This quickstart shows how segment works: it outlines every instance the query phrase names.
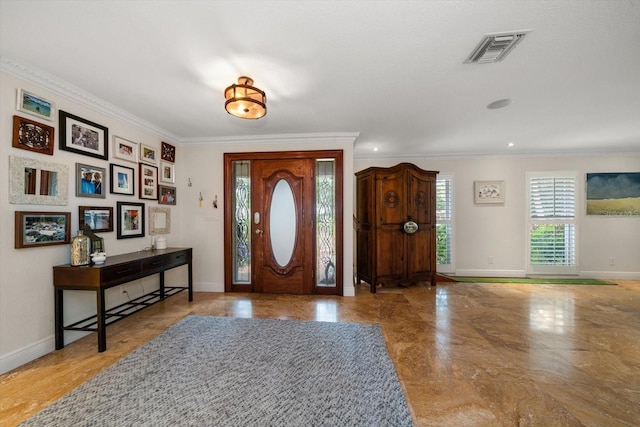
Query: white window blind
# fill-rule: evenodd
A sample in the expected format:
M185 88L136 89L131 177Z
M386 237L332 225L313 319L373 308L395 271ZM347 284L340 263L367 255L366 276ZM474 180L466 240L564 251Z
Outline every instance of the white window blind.
M535 270L536 266L567 267L576 268L576 179L575 174L560 174L554 177L553 172L545 175L536 174L529 177L529 258L530 266ZM550 272L564 272L558 270ZM537 272L547 272L541 270Z
M453 181L452 177L444 175L439 175L436 182L436 242L437 264L441 266L452 266L452 233L453 229L452 225L453 213Z

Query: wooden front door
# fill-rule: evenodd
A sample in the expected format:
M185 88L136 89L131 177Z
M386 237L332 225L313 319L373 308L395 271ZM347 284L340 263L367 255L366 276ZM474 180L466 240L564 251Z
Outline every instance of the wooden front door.
M314 208L313 161L308 159L258 160L253 162L253 190L252 194L253 218L253 280L255 292L301 294L309 294L313 292L314 240L313 230Z

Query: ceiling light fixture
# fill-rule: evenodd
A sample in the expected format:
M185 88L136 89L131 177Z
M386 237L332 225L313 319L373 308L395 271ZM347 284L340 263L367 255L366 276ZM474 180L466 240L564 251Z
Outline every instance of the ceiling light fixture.
M266 115L266 93L253 85L253 79L242 75L238 79L238 84L233 84L225 89L225 108L228 113L236 117L247 119L258 119Z

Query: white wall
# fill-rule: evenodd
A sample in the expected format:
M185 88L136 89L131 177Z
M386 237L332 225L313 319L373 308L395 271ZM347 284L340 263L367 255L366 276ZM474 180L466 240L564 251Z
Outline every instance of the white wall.
M52 266L70 262L69 245L14 249L14 211L47 211L71 213L71 237L75 236L79 227L79 206L111 206L116 216L116 201L145 202L145 212L151 206L158 206L157 202L138 199L136 190L136 196L110 195L108 181L104 182L106 199L75 197L75 163L82 163L105 168L109 177L109 162L136 168L136 188L138 176L136 164L112 157L112 139L114 135L160 149L161 141L172 142L109 115L102 114L79 103L3 71L0 78L0 182L0 373L54 350L54 308L52 278ZM58 116L51 122L20 112L16 110L16 88L21 88L55 102L58 110L63 110L107 127L109 131L109 161L58 150ZM69 196L67 206L9 204L9 156L23 157L66 165L69 169ZM11 146L14 114L56 127L54 156L18 149ZM65 291L65 322L79 320L95 313L95 294L91 292ZM135 251L150 245L151 239L148 234L148 222L145 228L145 238L118 239L115 232L117 224L114 218L114 232L99 233L104 238L107 255L114 255ZM158 277L151 277L125 285L129 295L133 298L151 290L158 285ZM107 290L107 305L111 306L127 301L121 288ZM186 283L186 267L180 267L167 276L168 283ZM180 210L172 207L172 219L175 224L181 223ZM168 240L175 244L183 244L173 231ZM66 332L67 342L84 334ZM178 158L177 168L181 167Z
M158 206L157 202L139 199L135 197L107 194L105 199L75 197L75 162L104 167L109 173L109 162L137 168L135 164L111 157L108 161L59 150L57 145L58 121L47 122L16 111L16 90L21 88L55 102L57 108L107 127L111 152L113 135L160 149L161 141L173 142L154 133L90 108L84 104L3 71L0 75L0 140L0 158L4 164L0 169L0 366L0 372L5 372L54 350L54 309L52 278L52 266L69 263L69 245L21 249L14 249L14 211L40 211L71 212L72 237L78 232L78 206L112 206L116 215L116 201L144 202L146 213L149 206ZM176 144L176 174L177 206L170 206L172 229L167 238L169 246L186 246L194 248L194 290L224 292L223 243L223 152L340 149L344 150L344 215L345 221L344 296L354 296L352 261L353 240L350 231L353 206L353 192L350 178L353 174L353 142L355 135L337 134L323 136L270 138L268 142L262 141L257 149L251 141L194 145ZM8 156L25 157L67 165L69 169L69 197L67 206L18 205L9 203ZM13 117L18 114L56 127L56 143L53 157L11 147ZM93 292L65 291L65 324L87 317L95 313L95 296ZM121 292L124 287L132 299L158 287L158 276L152 276L107 291L107 308L125 302L128 297ZM115 232L101 233L108 256L144 249L151 244L146 222L145 237L118 240ZM186 267L180 267L166 273L167 283L187 284ZM67 344L85 334L65 332ZM218 209L212 208L212 200L218 195ZM204 199L202 208L197 200L201 191ZM193 186L187 185L190 177Z
M617 217L587 216L585 202L585 181L587 172L640 172L640 154L628 155L565 157L504 157L465 159L411 158L359 159L354 160L354 170L359 171L371 166L392 166L400 162L411 162L422 168L453 175L455 180L454 209L454 245L455 271L457 275L513 276L525 275L527 238L525 227L526 217L526 171L563 171L572 170L578 172L578 251L580 276L613 279L640 279L640 217ZM473 185L475 180L505 180L506 198L504 205L474 205ZM609 266L609 258L615 258L615 266ZM493 264L489 264L489 257L493 257Z
M223 216L224 208L223 157L224 153L252 152L261 151L323 150L343 149L344 193L343 211L344 219L344 257L343 294L347 296L354 296L352 255L353 249L352 222L354 197L352 184L353 170L353 137L328 137L314 138L313 142L305 142L305 138L273 138L271 142L258 145L247 143L222 143L194 145L187 144L181 147L181 155L188 166L180 170L177 175L181 185L191 180L192 186L182 191L180 206L182 218L186 218L181 225L182 239L194 247L194 253L202 254L202 262L194 263L194 279L197 284L196 290L224 292L224 267ZM212 203L216 195L218 199L218 209L213 208ZM198 201L201 192L204 200L201 208Z

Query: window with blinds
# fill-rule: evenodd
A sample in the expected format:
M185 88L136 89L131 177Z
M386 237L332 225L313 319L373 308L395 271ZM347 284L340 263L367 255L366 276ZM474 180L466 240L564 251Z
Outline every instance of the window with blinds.
M577 266L576 239L576 172L544 172L544 173L528 173L528 189L529 219L528 223L529 257L529 270L534 272L547 273L563 273L574 272Z
M452 222L453 216L453 177L445 175L439 174L436 183L436 248L438 271L443 272L453 272L452 251L452 236L453 226Z

